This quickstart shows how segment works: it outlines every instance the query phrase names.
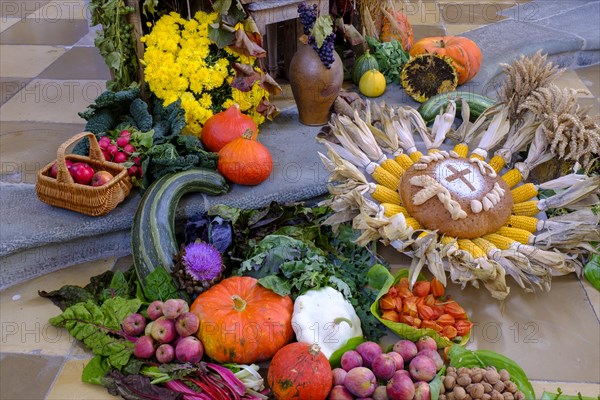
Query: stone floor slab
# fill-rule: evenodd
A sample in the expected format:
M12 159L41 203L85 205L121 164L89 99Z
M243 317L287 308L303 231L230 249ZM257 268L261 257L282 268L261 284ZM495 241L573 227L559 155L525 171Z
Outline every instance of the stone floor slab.
M55 61L37 77L41 79L57 79L61 80L84 79L103 79L107 80L111 79L109 70L96 47L74 47L67 52Z
M79 400L83 399L90 400L113 400L117 397L110 395L104 387L96 385L81 382L81 375L84 367L88 363L89 359L79 359L66 362L46 398L46 400Z
M23 45L61 45L66 46L73 45L85 35L88 31L88 24L86 20L79 19L67 20L60 20L52 21L48 20L24 19L15 24L5 31L0 34L0 44Z
M0 386L0 398L4 400L39 399L43 399L51 387L60 368L64 360L62 357L50 357L35 355L2 354L0 361L0 379L2 383Z
M11 27L13 25L21 20L21 18L1 17L0 18L0 33Z
M65 53L65 49L57 46L40 46L34 45L28 46L0 45L0 75L4 78L11 77L34 78L58 58Z
M26 84L32 79L28 78L8 78L0 77L0 106L10 99L13 96L26 86Z
M596 1L581 6L557 15L539 20L537 23L541 25L551 27L557 30L577 35L585 40L584 50L600 49L600 1Z
M594 65L592 66L586 67L575 70L575 72L586 86L591 93L593 97L600 98L600 65Z
M112 268L115 258L110 258L66 268L49 275L44 276L4 290L0 294L0 313L2 321L2 352L25 354L32 354L56 356L67 356L70 352L75 339L69 335L65 329L54 327L47 321L52 317L60 314L60 309L49 300L39 296L37 291L42 290L50 291L58 289L64 285L69 284L84 286L89 282L89 278ZM43 264L46 257L44 254L39 254L39 263ZM3 265L3 269L8 266Z
M9 116L11 121L21 121L67 123L79 124L85 121L78 116L78 112L85 110L95 99L99 95L105 91L105 80L66 80L34 79L22 90L14 96L0 108L0 112L4 120Z
M14 18L21 19L34 12L48 3L53 0L24 0L6 1L4 0L0 2L0 17L4 20L8 18Z
M598 0L562 0L558 1L548 0L535 0L530 2L526 2L517 6L503 10L501 14L507 17L523 22L530 23L535 22L548 17L560 15L568 11Z

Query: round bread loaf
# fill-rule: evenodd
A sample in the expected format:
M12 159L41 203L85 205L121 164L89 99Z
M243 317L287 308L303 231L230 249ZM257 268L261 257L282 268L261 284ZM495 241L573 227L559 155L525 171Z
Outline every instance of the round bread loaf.
M510 216L513 203L512 195L507 185L488 164L477 159L468 159L459 157L454 153L439 152L425 156L405 171L400 182L399 191L403 204L409 213L427 229L436 230L446 235L459 238L473 238L495 232L507 222Z

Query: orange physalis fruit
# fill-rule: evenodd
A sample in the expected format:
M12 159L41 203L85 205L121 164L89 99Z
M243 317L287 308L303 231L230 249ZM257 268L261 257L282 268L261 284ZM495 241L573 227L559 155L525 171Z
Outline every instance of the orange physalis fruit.
M444 314L444 310L443 307L437 306L431 306L433 313L432 320L436 320L437 319L443 314Z
M466 319L467 317L466 311L457 303L454 301L450 301L444 305L444 312L451 315L456 319Z
M389 294L391 293L387 293L387 294L382 297L381 297L379 305L381 310L384 311L390 310L394 310L395 308L396 303L394 298Z
M403 309L403 302L401 298L399 297L397 297L393 299L394 301L394 310L399 313L401 313Z
M441 335L449 339L452 339L456 337L457 335L457 330L454 326L448 325L449 326L444 326L441 332Z
M423 320L421 324L421 328L423 329L427 328L428 329L432 329L439 333L440 332L441 332L443 328L434 321L428 320Z
M469 321L465 320L458 320L454 325L454 326L457 330L457 335L462 336L466 336L470 331L473 325L474 324Z
M397 288L397 297L399 297L403 299L410 297L414 297L414 295L411 290L407 287L399 287L401 288Z
M430 294L426 296L424 302L426 305L430 306L430 307L435 305L435 298L433 294Z
M452 315L448 314L443 314L437 319L436 320L437 323L442 326L454 325L456 321L455 322L455 318Z
M403 313L413 317L415 317L418 315L417 303L416 305L417 298L415 297L409 297L405 299L404 298L403 309Z
M398 295L398 289L395 287L391 287L388 291L386 295L390 295L392 297L397 297Z
M396 311L392 310L388 310L388 311L383 312L381 318L387 320L389 320L393 322L400 322L400 317Z
M397 284L396 287L399 288L409 288L409 282L408 278L401 278Z
M423 297L427 296L430 292L431 287L430 282L426 281L418 281L414 284L412 292L416 295L414 296Z
M409 315L403 314L405 315L400 316L400 322L413 326L415 322L415 317Z
M433 318L434 312L431 307L430 307L426 305L418 305L418 311L419 317L423 320L432 320Z
M445 291L444 287L440 281L435 278L433 278L431 282L431 291L434 297L437 298L444 296Z

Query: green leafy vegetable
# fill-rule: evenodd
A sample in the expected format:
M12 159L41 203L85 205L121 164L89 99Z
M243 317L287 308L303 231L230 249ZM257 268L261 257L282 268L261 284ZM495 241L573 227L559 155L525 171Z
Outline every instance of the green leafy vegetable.
M589 260L584 267L584 274L585 278L589 281L596 290L600 291L600 254L596 253L592 254ZM596 250L600 252L600 246L596 246Z
M108 392L114 396L118 396L128 400L146 400L150 399L171 400L176 400L180 398L180 393L172 391L172 390L151 384L149 378L141 375L124 375L116 371L111 371L104 379L103 385L107 388Z
M468 350L458 345L453 345L448 352L447 356L450 361L450 365L457 368L464 367L468 368L493 366L500 370L505 369L509 372L511 381L515 383L519 389L524 394L526 399L536 399L535 394L532 386L525 373L517 363L505 356L495 352L487 350L478 350L474 351Z
M441 377L445 375L446 367L447 366L443 366L438 372L433 380L429 383L431 398L431 400L438 400L442 384L443 384Z
M103 379L105 375L109 372L111 368L106 359L107 358L97 355L95 355L88 363L84 368L82 374L82 381L86 383L94 384L99 385L103 385Z
M561 388L557 388L557 393L543 392L542 396L541 396L540 400L600 400L600 396L596 397L597 398L592 397L588 397L582 396L580 392L576 395L567 395L563 394Z
M50 319L51 325L59 327L65 327L74 338L81 341L96 355L106 356L109 364L115 368L119 368L127 364L132 353L134 345L121 330L121 323L128 314L136 312L141 305L141 301L137 299L128 300L118 297L106 300L100 307L91 300L76 304L68 308L60 315Z
M380 42L375 38L367 36L366 38L367 42L371 48L374 56L378 63L380 72L385 76L387 84L393 83L400 83L400 74L403 64L407 62L410 57L408 52L404 51L400 42L396 40L394 40L387 42Z
M170 274L162 267L156 267L145 279L144 290L144 294L147 300L150 302L157 300L165 301L168 299L181 297Z

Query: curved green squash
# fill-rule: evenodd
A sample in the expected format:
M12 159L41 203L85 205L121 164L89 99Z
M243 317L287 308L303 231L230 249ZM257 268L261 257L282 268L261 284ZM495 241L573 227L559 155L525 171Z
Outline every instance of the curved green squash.
M170 272L173 266L173 257L180 251L175 237L175 213L177 205L183 195L193 192L201 192L211 195L217 195L227 193L228 187L225 178L216 171L206 169L196 168L166 175L152 184L143 195L134 218L131 234L131 244L134 266L140 282L143 286L146 278L156 267L161 266Z
M451 91L439 94L432 97L421 105L418 110L426 123L428 124L434 121L435 117L445 110L451 100L456 101L456 114L459 118L462 105L461 99L465 99L469 106L470 114L470 120L473 122L488 108L495 104L497 101L482 95L465 91Z
M352 77L354 84L358 85L363 74L371 69L375 69L379 72L379 66L377 61L374 56L370 54L369 50L368 50L357 59L354 65Z

